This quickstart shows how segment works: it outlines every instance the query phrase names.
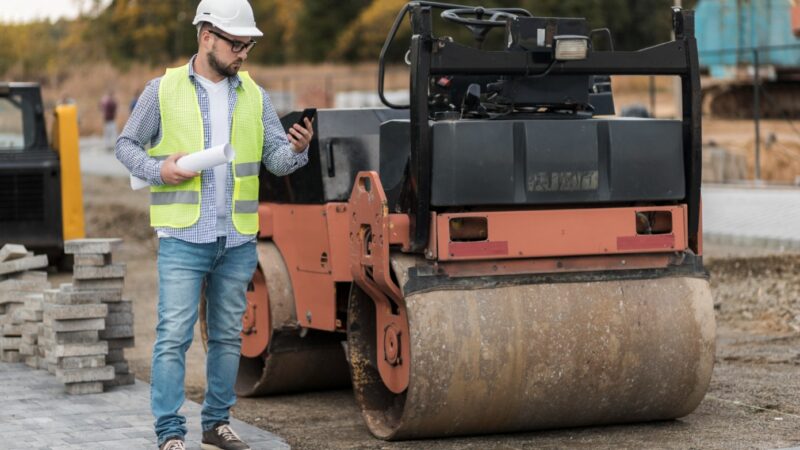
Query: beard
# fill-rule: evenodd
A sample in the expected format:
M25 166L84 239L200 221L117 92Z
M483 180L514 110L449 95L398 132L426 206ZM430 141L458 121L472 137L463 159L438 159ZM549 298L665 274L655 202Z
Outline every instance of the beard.
M237 74L240 68L243 61L242 59L238 59L226 66L222 64L216 56L216 49L214 48L208 55L208 60L210 67L222 76L229 77L233 76Z

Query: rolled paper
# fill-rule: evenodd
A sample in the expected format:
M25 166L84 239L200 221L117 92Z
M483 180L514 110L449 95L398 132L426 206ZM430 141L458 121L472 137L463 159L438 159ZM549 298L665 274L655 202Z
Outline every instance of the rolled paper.
M212 168L216 166L230 162L235 158L235 150L229 143L216 146L181 157L177 162L178 167L191 171L198 172ZM147 181L131 175L130 180L131 187L134 191L150 186Z

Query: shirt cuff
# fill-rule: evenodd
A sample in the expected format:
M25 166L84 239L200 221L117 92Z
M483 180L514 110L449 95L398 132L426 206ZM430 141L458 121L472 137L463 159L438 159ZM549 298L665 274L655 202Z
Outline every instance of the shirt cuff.
M293 151L294 166L297 167L305 165L308 161L308 151L310 146L307 146L303 151L298 153Z
M163 185L165 184L161 177L161 169L165 161L161 160L161 161L155 159L149 158L146 164L145 171L147 178L148 183L155 186Z

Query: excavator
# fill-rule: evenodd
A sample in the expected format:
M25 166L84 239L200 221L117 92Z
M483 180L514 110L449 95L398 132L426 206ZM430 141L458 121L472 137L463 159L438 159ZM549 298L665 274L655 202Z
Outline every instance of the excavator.
M0 82L0 193L0 247L7 243L22 244L31 252L47 254L51 265L68 267L63 250L65 240L83 238L85 234L79 154L79 138L76 105L60 105L55 108L51 141L48 140L40 86L36 83L14 82Z
M520 8L485 8L416 0L401 8L380 55L378 92L386 108L318 110L308 166L282 178L261 170L259 264L252 278L242 330L243 344L236 389L244 397L351 386L368 430L378 439L397 440L677 419L694 411L708 390L714 360L715 326L712 297L702 259L700 194L701 158L700 87L693 12L675 8L671 14L675 39L637 52L596 50L593 43L603 31L592 31L584 18L537 17ZM679 119L615 117L610 75L670 75L681 78L682 115ZM413 32L405 58L410 67L409 103L396 105L383 96L386 56L407 16ZM466 27L476 42L462 43L433 31L442 21ZM287 129L301 114L295 111L281 119Z

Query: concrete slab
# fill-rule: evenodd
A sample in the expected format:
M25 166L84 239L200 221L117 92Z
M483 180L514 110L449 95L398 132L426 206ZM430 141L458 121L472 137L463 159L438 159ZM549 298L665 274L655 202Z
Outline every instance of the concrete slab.
M110 264L112 265L100 266L86 266L74 265L73 278L77 280L106 279L121 278L125 277L126 269L126 264Z
M109 254L116 250L122 243L122 239L118 238L88 238L82 239L69 240L64 242L64 252L67 254L73 254L77 255L84 254Z
M75 254L74 257L74 266L103 266L108 265L112 263L112 254Z
M16 259L22 258L28 255L27 249L23 245L13 244L5 244L0 250L0 262L10 261Z
M111 388L104 393L75 396L66 394L64 385L45 371L32 369L22 364L0 363L0 396L3 406L0 410L0 434L4 437L3 450L32 449L65 449L98 450L111 448L131 450L156 449L156 444L149 404L149 385L139 381L132 385ZM289 445L279 437L232 418L232 426L243 439L255 450L290 449ZM196 449L200 447L200 405L187 400L181 411L187 418L187 448Z
M34 269L46 268L48 265L48 260L47 255L39 255L35 256L22 258L0 263L0 275L4 275Z

